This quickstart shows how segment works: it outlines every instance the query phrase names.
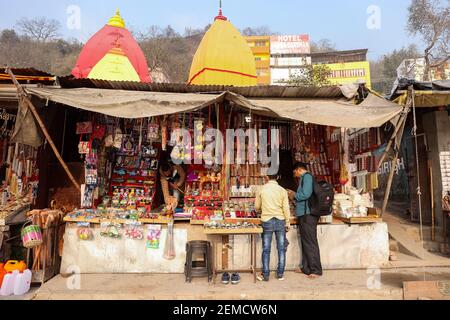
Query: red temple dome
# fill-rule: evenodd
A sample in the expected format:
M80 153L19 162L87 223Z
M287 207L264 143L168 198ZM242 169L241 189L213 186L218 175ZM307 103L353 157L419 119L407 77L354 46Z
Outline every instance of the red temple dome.
M89 40L83 48L78 59L75 67L71 73L77 78L86 78L107 80L120 81L130 81L151 82L146 59L140 47L129 31L125 27L125 23L120 14L118 9L116 15L110 19L108 23L92 37Z

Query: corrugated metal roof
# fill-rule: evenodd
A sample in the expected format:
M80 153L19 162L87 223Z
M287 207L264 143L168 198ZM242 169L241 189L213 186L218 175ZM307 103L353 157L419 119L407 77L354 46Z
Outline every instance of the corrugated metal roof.
M337 86L318 87L281 86L267 86L241 87L214 85L191 85L180 83L144 83L138 82L116 81L89 79L77 79L70 76L58 78L60 84L62 88L83 88L112 89L138 91L168 92L177 93L216 93L228 91L250 98L339 98L343 97L341 89Z
M55 83L55 76L49 73L29 67L30 68L11 68L11 70L16 77L19 83L40 83L49 85ZM7 67L0 67L0 83L11 83L11 80L5 69Z

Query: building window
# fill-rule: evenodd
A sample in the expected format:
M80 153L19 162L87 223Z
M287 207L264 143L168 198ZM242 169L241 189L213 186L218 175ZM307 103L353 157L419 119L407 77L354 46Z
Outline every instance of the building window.
M266 46L266 42L264 41L256 41L255 44L256 47L264 47Z

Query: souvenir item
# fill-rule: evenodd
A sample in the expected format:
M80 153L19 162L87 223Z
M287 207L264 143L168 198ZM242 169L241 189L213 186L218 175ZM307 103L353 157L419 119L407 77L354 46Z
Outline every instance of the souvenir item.
M108 222L102 222L100 228L100 235L104 237L114 238L115 239L120 238L121 234L120 232L121 226L120 224L116 224Z
M156 123L153 122L148 125L147 138L147 140L153 142L158 140L159 136L159 125Z
M144 232L141 223L137 222L130 222L125 225L124 236L129 239L136 240L142 240L144 237Z
M160 243L161 229L161 225L148 225L147 236L147 240L146 247L150 249L159 249Z
M83 155L84 154L89 154L90 149L90 145L89 141L80 141L78 145L78 150L79 154Z
M85 169L85 181L86 185L96 185L97 183L98 174L96 169Z
M90 185L83 184L82 186L81 184L81 204L82 208L88 208L93 206L94 187Z
M93 233L90 227L90 223L85 222L87 223L82 222L77 224L77 235L79 239L80 240L85 241L92 240L93 238Z
M86 122L80 122L76 124L76 134L82 135L86 134L90 134L93 132L93 128L91 120Z
M116 129L114 133L113 140L113 147L117 149L121 149L122 148L123 136L122 131L120 129Z
M101 140L105 135L106 131L106 127L104 125L96 124L93 129L92 136L91 134L91 139L97 139Z
M21 232L22 241L25 248L33 248L42 244L42 233L40 227L37 225L28 225L23 228Z
M122 152L129 154L133 154L135 150L134 149L134 142L132 137L125 137L123 141L122 150Z

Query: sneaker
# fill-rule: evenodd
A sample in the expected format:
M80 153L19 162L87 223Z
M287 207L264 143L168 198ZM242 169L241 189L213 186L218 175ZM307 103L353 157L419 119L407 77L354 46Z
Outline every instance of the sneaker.
M264 276L263 274L259 274L257 277L257 280L263 282L268 282L269 280L269 278Z
M229 284L230 280L230 274L228 273L224 273L222 276L221 280L222 284Z
M231 283L234 285L239 284L241 279L240 275L237 273L233 273L231 277Z
M284 281L285 280L284 275L278 275L276 276L277 280L282 281Z

